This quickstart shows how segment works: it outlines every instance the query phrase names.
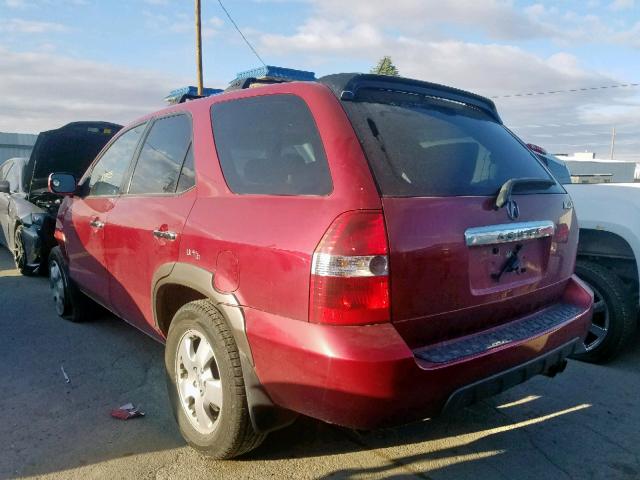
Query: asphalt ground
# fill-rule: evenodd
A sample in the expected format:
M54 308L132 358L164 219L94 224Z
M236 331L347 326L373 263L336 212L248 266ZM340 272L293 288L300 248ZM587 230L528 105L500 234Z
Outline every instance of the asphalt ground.
M163 346L108 313L85 324L72 324L56 317L45 278L19 276L7 251L0 250L0 418L0 478L92 479L149 478L165 479L266 478L362 479L367 478L474 479L640 479L640 337L633 348L605 367L571 361L566 372L553 379L538 377L518 387L452 415L397 428L371 432L356 432L302 417L290 427L271 434L259 449L240 459L224 462L208 460L186 446L175 426L166 397L162 363ZM130 401L140 405L147 416L126 421L110 418L110 410ZM71 381L67 384L62 369Z

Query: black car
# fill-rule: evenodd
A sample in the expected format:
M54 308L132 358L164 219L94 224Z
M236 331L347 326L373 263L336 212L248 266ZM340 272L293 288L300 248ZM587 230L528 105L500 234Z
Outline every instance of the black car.
M122 127L116 124L105 122L74 122L57 129L40 133L29 158L10 158L0 165L0 243L13 252L17 267L24 274L34 274L42 264L46 269L48 253L55 244L53 236L55 225L55 219L61 197L48 192L48 176L53 171L65 171L79 177L88 167L97 154Z

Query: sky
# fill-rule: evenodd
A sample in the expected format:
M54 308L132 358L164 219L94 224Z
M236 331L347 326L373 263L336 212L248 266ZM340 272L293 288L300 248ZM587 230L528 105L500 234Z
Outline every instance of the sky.
M228 11L267 64L315 71L317 76L339 72L367 72L383 55L389 55L403 76L450 85L494 98L505 124L525 141L537 144L556 154L592 150L600 157L609 158L612 127L616 129L615 158L640 161L640 87L595 88L640 82L640 0L562 0L558 1L476 0L222 0ZM125 124L142 115L163 108L163 97L173 88L195 83L193 0L0 0L0 131L35 133L77 120L107 120ZM204 86L224 88L238 72L261 65L231 24L216 0L202 0ZM580 92L517 96L513 95L588 88Z

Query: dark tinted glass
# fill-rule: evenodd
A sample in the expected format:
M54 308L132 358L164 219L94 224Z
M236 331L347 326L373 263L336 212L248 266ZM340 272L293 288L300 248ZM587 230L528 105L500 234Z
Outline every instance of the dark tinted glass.
M187 114L158 119L153 125L144 143L132 177L129 189L129 194L164 193L175 193L180 173L191 139L191 122Z
M237 193L285 195L325 195L331 192L332 184L325 153L316 126L309 109L302 99L293 95L270 95L215 104L212 108L212 120L217 152L225 178L230 189Z
M180 175L178 183L177 192L183 192L187 190L195 185L195 178L194 163L193 150L192 146L190 146L187 153Z
M571 184L571 177L570 173L568 169L562 160L558 159L552 155L537 155L545 163L549 170L556 179L558 181L562 184Z
M536 158L501 125L479 110L460 103L421 97L411 100L409 95L401 95L390 99L384 98L391 103L358 102L345 105L365 149L383 196L461 196L470 195L483 196L494 195L508 179L527 177L548 179L549 175ZM561 186L553 186L543 192L563 192Z
M119 194L122 182L136 148L141 135L145 131L146 124L142 124L127 131L114 142L102 156L98 162L93 168L89 181L89 195L105 195L110 196Z

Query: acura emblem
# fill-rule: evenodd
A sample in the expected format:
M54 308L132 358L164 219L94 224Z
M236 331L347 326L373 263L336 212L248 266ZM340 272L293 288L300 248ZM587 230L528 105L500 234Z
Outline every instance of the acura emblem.
M512 220L516 220L519 216L519 208L515 200L509 200L506 205L507 212L510 219Z

